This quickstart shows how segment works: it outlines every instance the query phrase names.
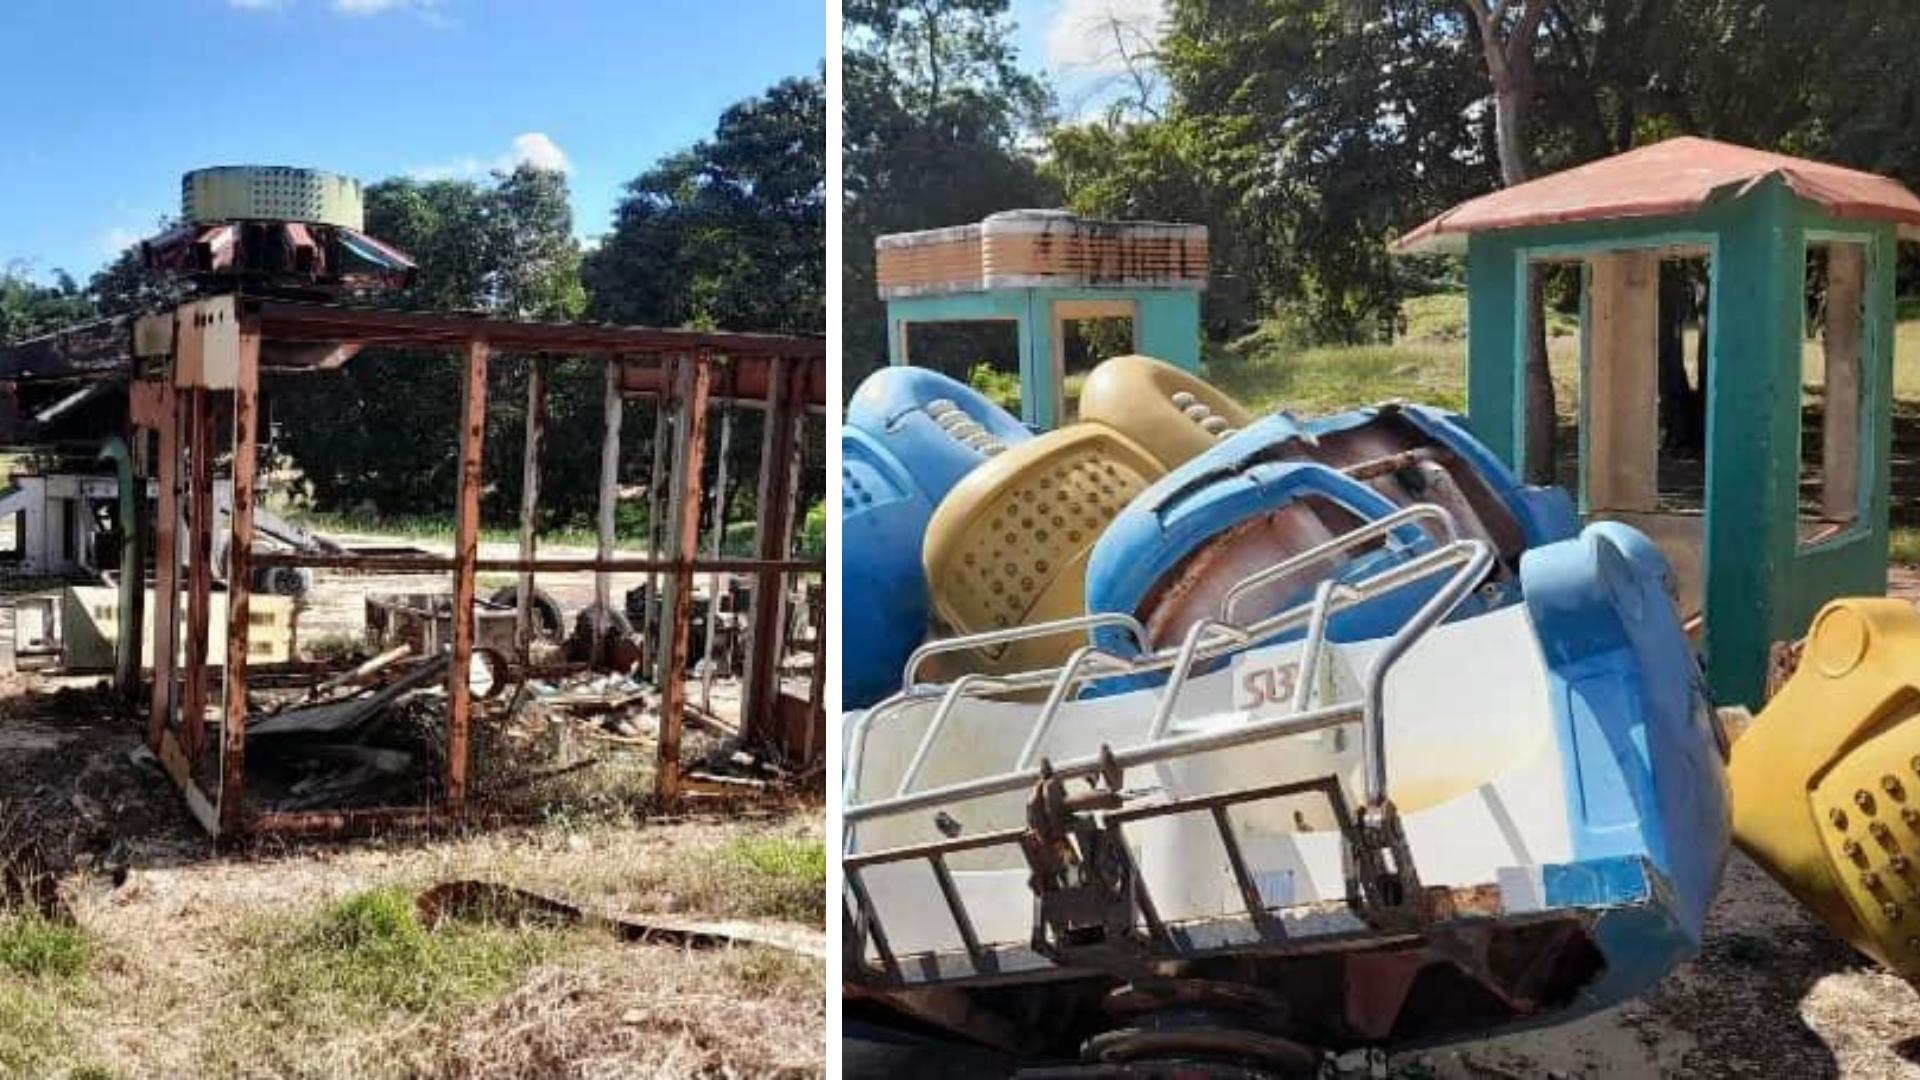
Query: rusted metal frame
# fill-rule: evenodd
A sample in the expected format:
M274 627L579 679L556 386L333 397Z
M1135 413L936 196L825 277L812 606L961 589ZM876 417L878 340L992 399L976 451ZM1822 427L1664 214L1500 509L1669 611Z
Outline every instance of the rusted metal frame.
M228 598L227 655L224 676L225 699L223 717L219 814L222 833L230 835L242 830L245 780L245 743L248 712L247 681L250 630L251 554L254 526L254 493L257 463L259 365L261 342L257 320L244 320L239 334L238 360L232 397L232 426L230 538L227 555Z
M208 693L208 658L212 579L211 537L212 499L212 446L209 392L204 386L188 388L189 431L188 522L188 585L186 631L186 649L181 716L184 749L197 761L204 750L206 708Z
M780 559L790 556L792 505L798 470L798 420L802 413L791 365L777 365L769 384L756 513L756 554L763 559ZM777 699L780 688L780 659L784 641L786 588L783 576L771 571L758 572L753 590L747 670L741 701L741 726L747 742L766 741L775 722Z
M621 362L608 361L603 367L603 428L598 495L597 555L600 560L612 559L615 555L622 422L624 413L624 401L619 388ZM607 655L612 600L610 574L604 570L595 570L594 575L593 652L596 658Z
M371 832L380 829L401 829L416 830L440 828L454 825L456 818L443 807L402 807L359 808L331 811L292 811L258 812L247 815L244 821L245 831L251 836L312 837L335 837L347 834Z
M619 356L671 355L701 350L734 355L813 359L826 357L826 342L821 337L576 324L521 322L474 315L358 308L294 301L249 299L246 310L260 317L263 335L276 343L341 342L369 345L435 345L459 348L472 341L484 340L501 353Z
M179 436L179 398L169 382L161 382L157 394L155 428L158 434L157 474L158 496L154 534L156 578L155 592L153 677L148 723L148 746L158 755L162 736L171 718L176 667L178 613L177 604L179 559L178 542L179 503L178 495L180 443Z
M476 569L485 572L516 572L529 569L542 573L588 572L602 569L615 572L674 572L684 565L699 573L727 573L822 574L826 568L823 560L811 558L764 559L741 557L673 559L662 557L621 556L606 560L590 557L523 560L517 557L487 557L476 559ZM305 567L394 572L450 572L458 562L452 556L287 552L257 552L252 563L256 567Z
M457 815L464 812L467 792L471 713L470 667L475 633L473 614L479 533L480 504L490 343L479 339L466 342L459 450L458 489L455 514L454 577L452 652L448 674L448 720L445 795L448 812Z
M709 400L713 362L708 355L698 354L681 363L676 384L676 445L668 554L677 561L686 559L698 549ZM670 575L661 606L664 636L658 674L661 698L655 783L656 795L664 801L679 797L681 785L680 751L686 688L686 668L690 654L691 614L694 572L689 562L683 561Z
M794 381L801 384L800 396L812 408L824 409L826 402L826 362L820 357L744 355L721 350L728 358L728 376L723 387L716 389L715 397L725 402L757 410L764 406L773 367L792 366ZM627 365L623 372L622 389L631 398L661 396L671 392L671 373L662 366Z
M1132 883L1134 904L1147 926L1150 938L1159 945L1170 950L1173 946L1172 937L1148 888L1145 878L1126 840L1122 821L1108 820L1103 822L1109 830L1115 848L1126 865L1126 871Z
M523 454L522 496L520 514L519 557L528 564L520 570L517 594L515 642L523 662L529 660L533 633L534 594L536 586L535 572L531 565L537 553L538 513L541 471L540 462L547 418L548 361L537 355L530 360Z

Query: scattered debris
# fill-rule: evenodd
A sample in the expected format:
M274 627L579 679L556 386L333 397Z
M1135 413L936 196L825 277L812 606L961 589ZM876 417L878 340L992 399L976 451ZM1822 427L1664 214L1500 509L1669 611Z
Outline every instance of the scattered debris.
M590 910L571 902L502 883L462 880L434 885L417 896L416 908L423 923L431 927L452 918L544 918L564 923L602 927L627 941L702 949L744 945L759 945L823 960L827 954L823 934L738 921L708 921Z

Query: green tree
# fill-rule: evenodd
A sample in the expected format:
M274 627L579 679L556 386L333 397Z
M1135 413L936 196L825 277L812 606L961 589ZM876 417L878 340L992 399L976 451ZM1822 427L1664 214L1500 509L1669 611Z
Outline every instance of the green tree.
M1043 175L1023 142L1047 125L1052 95L1040 80L1018 69L1005 0L852 0L844 7L843 366L849 391L865 372L885 362L884 310L875 292L874 239L888 233L968 223L1000 210L1057 204L1059 187Z
M814 333L824 332L825 166L825 91L822 77L783 80L759 96L737 103L723 112L713 137L667 157L630 183L614 215L614 227L585 261L584 276L593 296L591 311L598 318L635 324Z

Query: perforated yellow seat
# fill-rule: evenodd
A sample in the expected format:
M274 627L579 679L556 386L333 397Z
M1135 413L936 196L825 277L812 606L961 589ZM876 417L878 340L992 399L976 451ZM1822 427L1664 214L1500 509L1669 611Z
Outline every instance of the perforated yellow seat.
M1086 560L1101 533L1125 505L1166 471L1163 463L1132 440L1103 424L1079 424L1035 437L980 464L946 495L931 518L923 551L935 618L953 635L1010 628L1083 614ZM1084 641L1084 635L1059 635L1052 638L1025 640L960 658L956 666L973 671L1002 672L1055 664Z
M1729 772L1736 842L1834 932L1910 981L1920 980L1920 632L1920 615L1907 600L1875 598L1835 600L1816 616L1797 670L1732 748Z
M1144 355L1127 355L1104 360L1089 372L1079 396L1079 416L1082 422L1105 424L1134 441L1170 469L1209 449L1221 438L1252 423L1253 417L1239 402L1184 370Z

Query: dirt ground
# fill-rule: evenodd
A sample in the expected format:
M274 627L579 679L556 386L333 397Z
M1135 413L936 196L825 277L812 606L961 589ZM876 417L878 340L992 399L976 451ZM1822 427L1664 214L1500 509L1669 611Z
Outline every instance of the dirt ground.
M0 1077L368 1076L419 1077L822 1076L826 1025L823 812L817 800L789 799L665 819L649 810L651 744L630 748L579 727L602 766L516 791L505 823L437 836L397 834L330 843L259 842L230 851L213 848L142 744L138 718L115 704L99 679L0 675ZM455 878L497 881L573 900L591 909L744 923L801 951L744 945L699 950L625 942L601 930L505 926L423 936L405 916L418 890ZM58 887L60 917L70 917L88 958L79 973L56 978L32 972L17 927L27 904L9 885L8 856L26 838ZM434 575L386 578L324 574L302 614L301 640L359 636L367 591L430 591L447 585ZM388 895L402 896L403 924L361 940L359 923ZM541 582L571 612L592 601L588 574ZM716 712L738 711L731 683L717 683ZM518 754L549 747L551 732L532 743L500 741ZM689 753L716 737L689 726ZM616 599L645 575L620 575ZM351 949L327 954L344 926ZM480 762L476 776L502 775Z
M217 1075L386 1076L818 1076L824 1071L825 969L819 959L756 948L693 951L576 934L558 958L534 965L499 992L442 1016L407 1015L314 1040L264 1066L236 1061L256 1048L233 1012L252 992L242 984L263 921L297 919L371 888L415 888L456 877L497 880L618 910L746 918L820 953L825 945L821 919L753 918L750 911L699 911L699 900L736 884L680 872L731 842L768 838L817 844L823 827L817 805L679 819L558 818L447 836L386 836L332 844L266 844L220 853L200 833L168 783L141 751L138 730L92 690L54 689L17 677L0 686L0 816L34 821L45 861L57 871L64 904L97 950L86 993L59 993L66 1046L46 1061L9 1053L6 1009L0 1006L0 1075L148 1077ZM0 963L0 1000L15 977Z

